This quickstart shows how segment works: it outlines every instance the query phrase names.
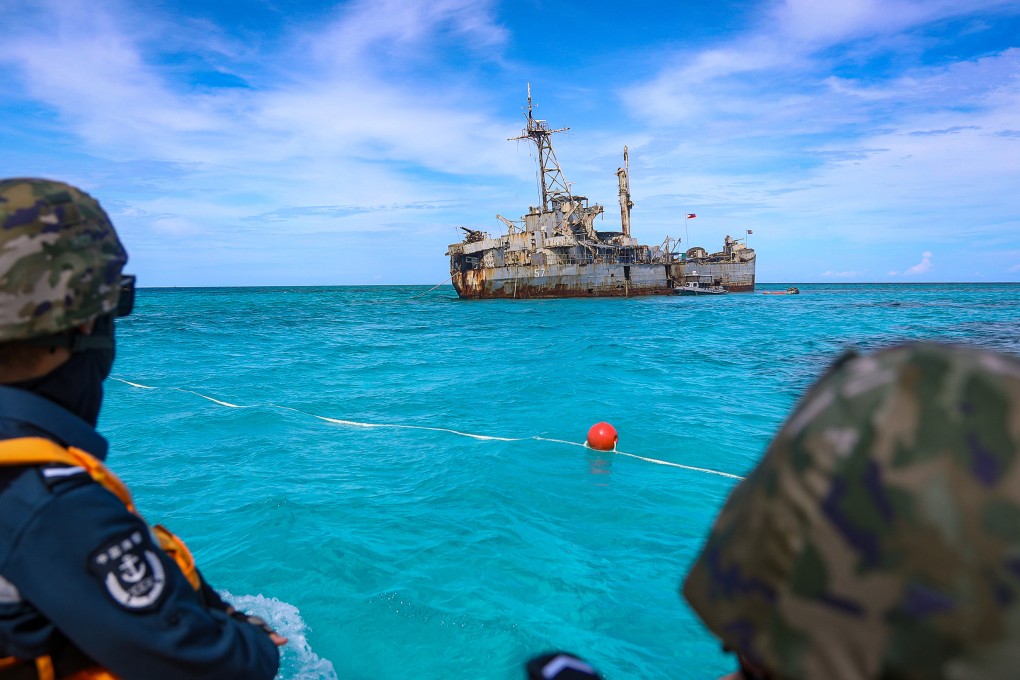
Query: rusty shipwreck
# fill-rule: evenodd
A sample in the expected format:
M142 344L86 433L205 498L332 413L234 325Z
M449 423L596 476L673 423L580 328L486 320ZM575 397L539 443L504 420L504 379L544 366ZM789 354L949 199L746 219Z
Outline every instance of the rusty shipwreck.
M621 224L620 231L599 231L594 222L605 211L602 205L589 203L588 198L573 193L561 170L550 140L553 134L570 128L551 129L545 120L534 119L530 87L526 114L527 124L520 136L510 139L534 142L538 152L540 200L519 222L497 215L508 231L494 238L484 231L466 228L464 241L448 246L452 282L460 298L486 299L493 298L626 297L648 295L672 295L692 284L721 287L729 291L754 291L756 254L743 240L726 237L722 251L711 253L697 246L678 253L680 240L666 237L661 245L643 245L631 236L631 207L628 150L624 149L624 165L617 170Z

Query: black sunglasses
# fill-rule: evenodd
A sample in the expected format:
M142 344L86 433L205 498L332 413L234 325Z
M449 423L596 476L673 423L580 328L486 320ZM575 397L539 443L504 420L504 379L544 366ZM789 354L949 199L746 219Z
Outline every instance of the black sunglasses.
M135 287L136 277L133 275L121 275L121 288L116 310L115 317L124 317L130 315L134 308L135 296Z

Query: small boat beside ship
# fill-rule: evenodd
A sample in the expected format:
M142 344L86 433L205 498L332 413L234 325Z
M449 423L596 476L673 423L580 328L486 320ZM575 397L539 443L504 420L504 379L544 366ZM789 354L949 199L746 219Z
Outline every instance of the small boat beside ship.
M783 291L763 291L762 295L795 295L801 293L797 287L790 287Z
M698 281L688 281L676 289L677 294L688 296L709 295L721 295L729 292L723 287L715 285L703 285Z
M507 227L506 233L493 237L485 231L461 227L466 232L463 241L449 246L451 281L459 297L473 299L513 298L616 297L681 294L689 284L732 291L754 291L756 254L743 240L726 236L722 251L711 253L697 246L678 253L679 240L666 237L661 245L642 245L631 234L631 202L628 149L624 147L623 166L617 169L621 223L619 231L597 230L594 220L605 212L602 205L589 203L589 198L574 193L564 177L551 143L552 135L570 128L553 129L543 120L535 119L529 84L525 129L510 141L525 140L534 143L538 152L540 200L517 222L499 215L495 217Z

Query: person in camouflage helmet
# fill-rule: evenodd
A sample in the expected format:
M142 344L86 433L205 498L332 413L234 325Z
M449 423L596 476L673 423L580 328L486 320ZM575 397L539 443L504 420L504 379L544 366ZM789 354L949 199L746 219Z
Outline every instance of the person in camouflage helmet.
M759 465L731 494L683 585L683 594L711 631L740 656L743 677L778 679L946 678L955 680L1016 677L1020 671L1020 360L972 348L923 343L907 345L841 361L808 392L770 445Z
M233 610L200 577L182 543L164 530L151 530L135 511L126 490L102 463L109 444L95 430L102 399L102 387L114 360L114 318L132 312L135 278L121 273L128 257L106 213L91 196L67 184L40 179L0 179L0 679L37 678L166 680L185 677L254 679L275 677L279 662L277 646L286 643L261 620Z
M73 187L59 182L13 179L0 181L0 225L3 247L0 253L0 343L60 333L114 311L120 296L122 270L127 260L127 254L106 214L94 199Z

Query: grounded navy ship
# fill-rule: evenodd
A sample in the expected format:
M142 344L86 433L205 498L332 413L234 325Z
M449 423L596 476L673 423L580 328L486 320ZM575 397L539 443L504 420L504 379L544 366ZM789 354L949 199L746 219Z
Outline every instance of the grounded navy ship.
M534 119L529 85L526 128L510 141L528 140L537 145L541 201L518 222L496 215L507 227L507 233L493 238L483 231L460 227L467 233L463 241L448 247L452 282L460 298L496 298L625 297L643 295L670 295L695 285L720 287L728 291L754 291L755 252L740 239L726 237L723 250L712 254L697 246L678 253L679 240L666 237L661 246L640 245L630 232L629 152L624 148L624 166L617 170L622 231L598 231L594 219L604 212L602 204L589 205L588 197L573 194L563 175L551 143L551 135L570 128L552 130L544 120Z

